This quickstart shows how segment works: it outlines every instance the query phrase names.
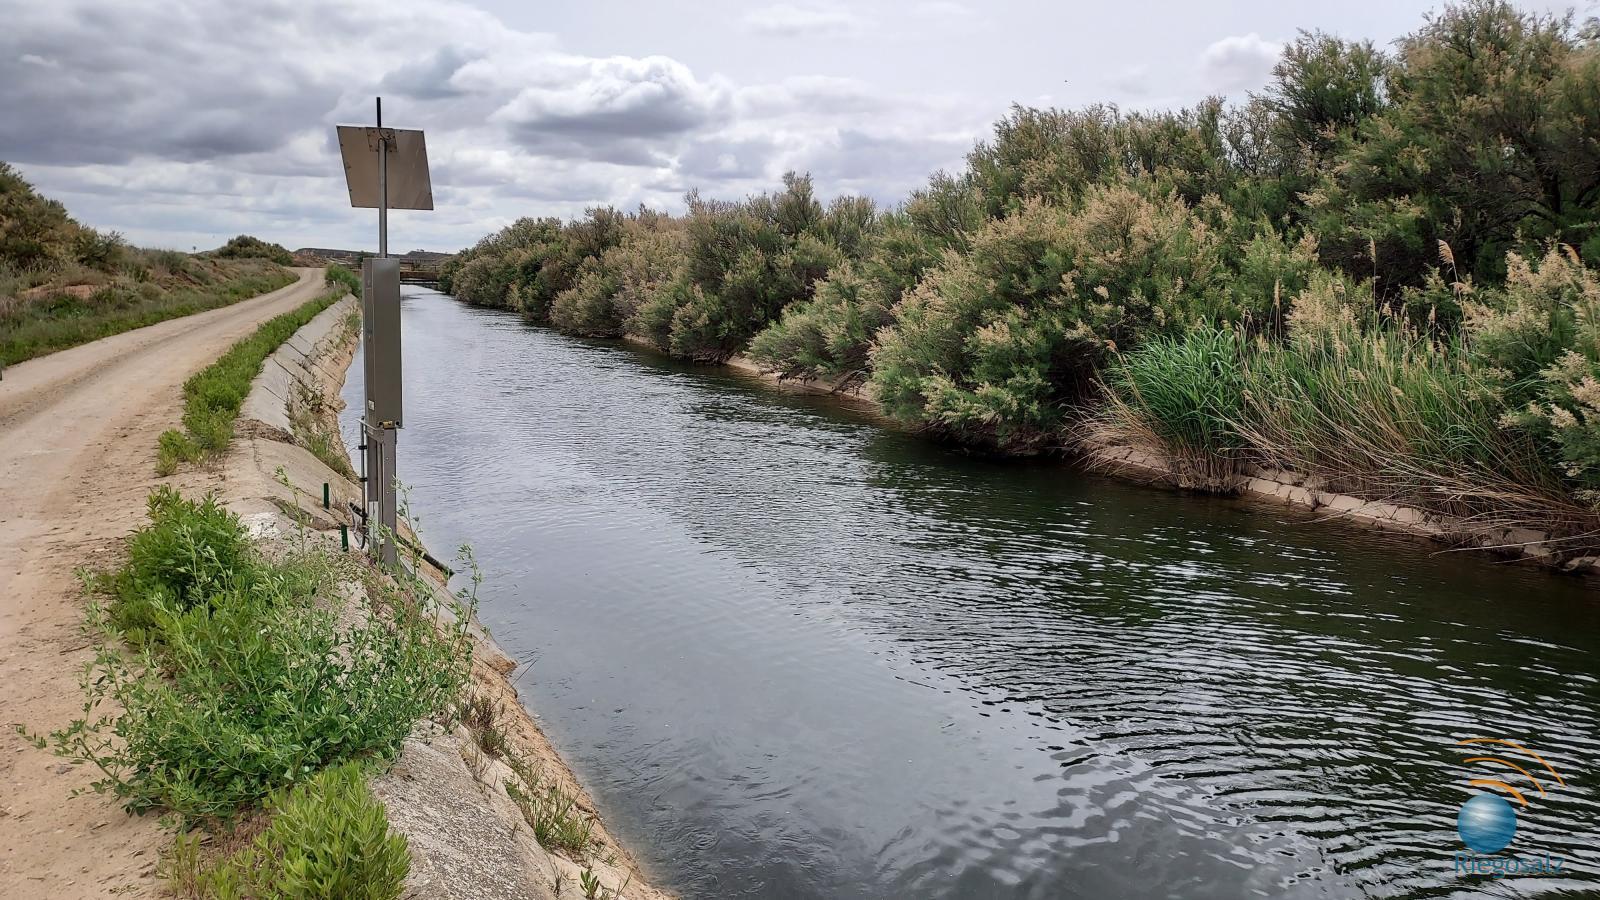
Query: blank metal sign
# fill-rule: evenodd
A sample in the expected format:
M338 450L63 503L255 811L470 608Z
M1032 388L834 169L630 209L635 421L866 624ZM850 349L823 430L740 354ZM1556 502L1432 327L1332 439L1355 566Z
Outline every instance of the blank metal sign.
M339 125L337 131L352 208L376 208L380 207L379 166L380 137L389 137L388 170L388 208L433 210L433 205L424 134L421 130L413 130Z

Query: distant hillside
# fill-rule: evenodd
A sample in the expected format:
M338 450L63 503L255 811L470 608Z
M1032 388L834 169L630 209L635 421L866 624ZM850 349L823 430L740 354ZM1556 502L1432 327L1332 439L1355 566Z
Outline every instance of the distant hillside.
M92 265L103 262L105 254L114 252L120 240L116 235L101 236L74 221L60 202L41 197L8 163L0 162L0 265L16 272L53 268L80 262Z
M241 235L222 249L198 256L171 250L148 250L130 246L118 233L93 229L74 220L61 203L42 196L8 164L0 160L0 366L167 319L221 306L286 285L295 276L271 260L275 255L287 262L287 250Z

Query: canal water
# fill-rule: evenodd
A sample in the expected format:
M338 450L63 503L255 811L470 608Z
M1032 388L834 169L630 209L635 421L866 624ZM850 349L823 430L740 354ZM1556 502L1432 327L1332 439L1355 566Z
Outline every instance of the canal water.
M1060 464L986 461L932 445L827 398L784 392L733 372L684 366L618 343L577 340L416 287L403 300L406 417L398 463L425 536L436 552L470 541L487 577L480 616L520 668L520 693L656 881L686 897L837 898L1184 898L1600 895L1600 594L1577 581L1240 501L1192 496L1082 474ZM1525 794L1514 842L1495 859L1558 860L1559 873L1490 878L1457 874L1457 814L1477 778L1498 778ZM1511 740L1537 753L1566 783L1509 745L1457 745L1471 736ZM361 388L359 358L345 390L347 438ZM1474 761L1498 755L1528 770Z

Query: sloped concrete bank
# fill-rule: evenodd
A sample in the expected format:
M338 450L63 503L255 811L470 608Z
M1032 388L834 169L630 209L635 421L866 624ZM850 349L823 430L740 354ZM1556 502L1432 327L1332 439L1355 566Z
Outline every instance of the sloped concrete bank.
M1311 476L1288 471L1253 467L1224 484L1207 486L1208 491L1301 510L1324 520L1339 520L1373 528L1416 536L1454 548L1489 552L1505 558L1554 567L1570 573L1600 578L1600 557L1573 554L1548 532L1523 528L1486 530L1470 522L1417 508L1338 493ZM1084 460L1095 471L1125 479L1177 489L1189 488L1178 465L1160 455L1135 447L1115 446L1089 449ZM880 416L884 415L864 381L848 379L785 378L749 358L738 354L725 362L726 367L755 376L782 389L838 396L855 405L864 405Z
M662 900L670 896L651 885L632 858L600 822L594 804L522 704L509 677L516 666L481 629L476 629L470 693L477 709L492 716L493 747L486 749L482 725L420 723L389 772L372 780L374 793L385 803L392 827L406 835L413 857L405 895L410 898L561 900L590 896L634 900ZM340 391L359 338L359 303L348 296L317 316L275 351L251 386L224 469L221 495L264 543L304 528L337 547L347 502L359 503L361 493L337 435ZM574 852L542 847L514 796L552 795L573 798L578 812L594 821L586 849ZM431 573L439 596L449 594L437 572ZM585 893L584 877L599 879L595 893ZM322 508L322 484L329 485L330 509Z

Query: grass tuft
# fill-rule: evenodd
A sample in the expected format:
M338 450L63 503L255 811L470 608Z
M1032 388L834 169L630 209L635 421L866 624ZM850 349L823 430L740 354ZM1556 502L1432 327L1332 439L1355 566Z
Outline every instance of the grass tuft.
M256 375L260 372L266 358L301 327L349 292L349 271L336 266L329 269L326 280L332 286L325 294L262 324L253 334L237 343L215 362L189 379L184 385L185 405L183 417L184 430L169 429L158 437L157 473L163 476L173 474L181 462L195 463L216 457L226 450L233 436L235 421Z

